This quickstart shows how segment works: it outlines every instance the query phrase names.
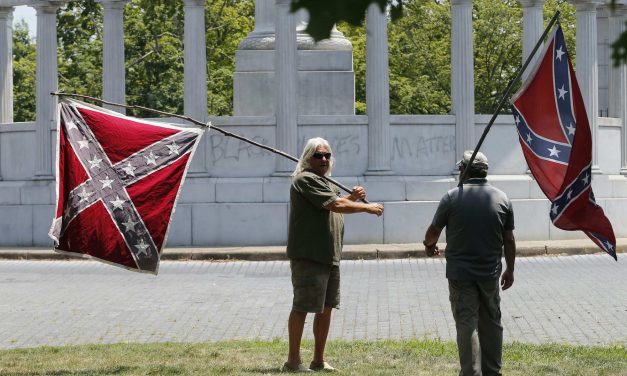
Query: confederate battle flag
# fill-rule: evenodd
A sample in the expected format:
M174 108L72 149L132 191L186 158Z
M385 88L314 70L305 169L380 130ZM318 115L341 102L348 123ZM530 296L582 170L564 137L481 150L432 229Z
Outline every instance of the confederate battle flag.
M167 232L188 167L201 135L201 130L141 120L76 101L69 101L59 105L60 114L58 128L57 163L57 203L56 212L49 235L55 242L55 249L59 252L96 259L135 271L157 273L161 252L165 244Z
M535 70L529 77L521 89L512 99L512 109L523 153L530 169L539 186L551 202L550 218L556 227L566 230L581 230L598 246L616 259L616 242L613 230L601 207L596 204L591 185L591 163L592 149L590 129L584 104L572 65L570 61L561 27L557 26L545 45L545 51L539 59Z

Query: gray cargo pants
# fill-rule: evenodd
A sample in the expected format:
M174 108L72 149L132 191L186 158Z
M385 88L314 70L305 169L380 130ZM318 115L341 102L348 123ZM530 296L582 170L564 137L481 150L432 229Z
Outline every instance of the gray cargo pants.
M481 281L465 281L449 279L449 296L453 315L456 323L458 351L461 369L459 376L490 376L501 375L502 355L503 329L501 322L499 287L499 280Z

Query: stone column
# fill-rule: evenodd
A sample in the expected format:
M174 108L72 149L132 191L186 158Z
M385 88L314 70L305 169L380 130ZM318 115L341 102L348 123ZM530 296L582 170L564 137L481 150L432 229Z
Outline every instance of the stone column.
M544 0L519 0L519 1L523 8L523 51L522 62L523 64L531 53L537 42L541 36L544 30L543 15L543 10ZM522 80L524 82L532 71L532 69L539 55L540 51L538 51L529 64L528 69L523 73Z
M13 122L13 90L12 45L13 32L12 24L14 7L0 7L0 96L0 123L8 123Z
M621 64L617 67L613 67L613 62L610 61L609 76L609 117L621 118L622 122L621 153L621 166L620 173L627 176L627 65ZM627 30L626 24L627 20L627 4L616 4L614 11L608 8L609 16L609 40L614 41L624 32Z
M37 15L36 52L36 156L35 179L44 180L53 179L52 159L53 160L51 132L56 126L57 113L56 109L57 103L57 97L49 94L58 90L57 43L57 36L56 29L57 23L56 12L59 7L64 4L64 1L40 1L35 7Z
M598 166L598 65L597 42L597 6L601 3L594 0L570 0L576 7L576 16L577 20L576 33L576 75L581 90L587 113L591 131L592 141L592 173L597 174L603 173Z
M391 167L389 86L387 22L387 17L377 4L371 4L367 10L366 23L366 105L368 120L368 166L367 175L387 175L392 174Z
M204 0L184 0L185 23L184 30L184 111L186 115L205 123L208 117L207 96L207 65L205 35L205 15ZM190 166L190 175L195 176L208 175L206 164L206 148L205 143L201 143L196 151L195 156Z
M474 72L473 49L472 12L472 0L452 0L452 36L451 67L452 111L456 118L456 128L455 132L456 142L456 158L460 157L464 151L472 149L476 146L474 141L474 117L475 113L474 106Z
M116 103L125 104L125 68L124 45L123 15L124 7L129 0L97 0L102 4L104 12L103 60L103 99ZM125 109L122 107L107 105L103 106L121 113L125 113Z
M297 82L298 78L297 71L297 49L296 26L296 16L290 13L290 0L276 0L275 74L276 96L275 112L276 116L276 147L292 155L297 155ZM277 156L275 171L276 175L289 175L294 169L294 162L282 157Z

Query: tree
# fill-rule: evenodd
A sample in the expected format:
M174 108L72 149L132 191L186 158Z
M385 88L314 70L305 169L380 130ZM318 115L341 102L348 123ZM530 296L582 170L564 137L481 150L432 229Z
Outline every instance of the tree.
M451 27L450 4L446 1L413 0L405 4L405 16L395 22L390 23L388 37L389 41L390 91L390 107L392 113L401 114L438 114L449 113L451 108L450 67L450 33Z
M126 92L128 103L180 114L183 113L183 65L184 52L183 45L184 15L181 2L176 1L160 0L156 1L136 0L128 4L125 9L125 23ZM133 115L142 116L155 116L152 114L139 111Z
M58 11L58 55L59 89L65 92L70 92L93 96L100 96L102 85L102 50L103 18L100 5L93 0L78 2L71 2Z
M451 19L450 4L448 0L408 0L404 5L404 16L395 22L388 23L390 92L390 111L394 114L445 114L451 112L451 69ZM522 63L522 10L515 0L474 0L473 10L475 109L477 113L492 113L508 83ZM365 113L365 32L363 26L352 26L342 22L338 27L353 42L354 66L356 77L356 113ZM547 0L545 18L547 22L558 8L562 13L562 23L565 27L567 43L574 45L574 8L564 0ZM500 111L508 112L507 108Z
M522 11L517 0L475 0L473 6L475 85L475 112L491 114L495 110L510 79L514 78L516 72L521 65L522 55L522 48L521 43L523 39L522 26ZM508 107L502 110L508 111Z
M126 7L125 22L128 102L175 113L183 113L184 79L184 12L182 2L175 0L135 0ZM208 113L214 115L231 115L233 110L233 87L232 80L235 63L235 51L239 42L254 28L254 0L213 0L206 3L205 21L206 31L206 49L208 65Z
M375 3L382 9L389 7L392 20L396 20L401 18L404 10L404 3L412 2L407 0L291 0L291 7L292 11L296 11L301 8L305 8L309 11L310 19L307 30L315 40L321 40L329 37L332 28L334 24L344 21L355 26L360 25L363 21L365 17L365 12L369 5ZM613 52L612 57L615 65L623 63L627 63L627 31L624 31L612 45ZM616 0L611 0L612 6L616 6Z
M184 13L182 1L177 0L132 0L124 9L126 82L127 103L183 114L184 50ZM102 48L103 18L101 5L92 0L70 2L60 10L58 27L59 43L59 85L61 90L99 97L102 91ZM208 72L208 110L211 115L228 115L232 113L232 73L234 69L234 58L237 45L252 29L254 24L254 0L213 0L206 3L206 29ZM155 116L137 110L128 114L139 116Z
M35 89L36 61L36 49L34 44L29 35L28 24L23 20L16 24L13 33L13 63L14 107L14 121L18 122L29 121L35 121L35 116L36 106L34 93Z

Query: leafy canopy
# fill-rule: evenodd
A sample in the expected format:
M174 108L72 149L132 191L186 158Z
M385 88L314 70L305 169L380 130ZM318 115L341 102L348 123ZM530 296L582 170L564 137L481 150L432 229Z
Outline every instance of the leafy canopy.
M413 0L292 0L291 2L293 11L303 8L308 10L310 15L310 20L306 30L317 41L323 39L328 38L331 30L334 24L342 22L346 22L351 25L356 26L361 24L365 18L366 9L373 3L378 5L382 10L388 8L393 21L402 18L404 11L404 3L413 3ZM616 41L612 43L612 58L615 66L623 63L627 63L627 31L624 31ZM504 5L514 5L515 1L509 0L505 0L496 6L498 8ZM611 0L612 7L616 7L616 0ZM477 1L473 1L473 7L476 7ZM438 4L443 1L435 0Z

